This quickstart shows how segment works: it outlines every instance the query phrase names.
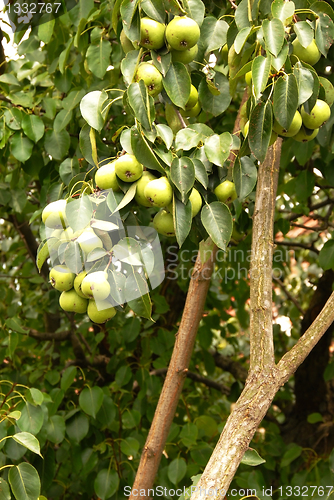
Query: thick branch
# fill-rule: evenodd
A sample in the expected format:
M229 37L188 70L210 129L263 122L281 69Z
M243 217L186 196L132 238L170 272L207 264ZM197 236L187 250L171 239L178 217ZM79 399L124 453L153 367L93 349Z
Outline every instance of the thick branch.
M39 340L51 340L60 341L65 340L70 337L71 332L69 331L55 332L40 332L34 329L30 329L28 333L28 336L32 337Z
M143 451L132 491L138 490L147 492L153 485L165 444L176 409L184 380L188 372L188 368L199 324L201 319L214 265L217 248L211 242L202 246L199 251L190 282L185 305L172 356L166 377L147 439ZM131 493L130 500L137 500L137 495ZM147 495L142 497L147 500L151 497Z

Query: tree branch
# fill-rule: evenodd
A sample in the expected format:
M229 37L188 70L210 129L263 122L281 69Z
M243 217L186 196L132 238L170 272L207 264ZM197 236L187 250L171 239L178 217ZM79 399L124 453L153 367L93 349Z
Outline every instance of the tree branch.
M199 324L201 319L214 265L217 248L209 239L205 244L201 244L191 278L183 313L166 378L163 386L150 430L143 451L133 488L146 493L153 485L167 437L172 423L185 377L187 376L189 364ZM130 500L134 500L138 497L131 493ZM150 499L148 493L145 498Z
M196 382L202 383L202 384L215 389L222 393L227 395L230 394L230 388L223 384L193 372L188 371L186 375L188 379L189 378L195 381ZM153 375L160 376L165 375L167 372L167 368L162 368L160 369L152 370L149 375Z

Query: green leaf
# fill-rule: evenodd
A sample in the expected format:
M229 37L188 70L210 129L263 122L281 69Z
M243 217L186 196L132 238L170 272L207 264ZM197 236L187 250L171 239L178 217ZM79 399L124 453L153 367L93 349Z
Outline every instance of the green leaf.
M318 48L321 53L326 57L330 47L333 43L334 35L334 24L332 20L328 14L319 12L318 15L319 16L316 20L315 37L315 41Z
M192 209L190 201L185 204L183 203L174 196L174 221L176 233L176 238L180 248L181 248L185 240L190 232L192 224Z
M184 150L186 151L198 146L197 145L203 140L203 134L196 130L192 129L191 125L186 128L182 129L178 131L175 137L175 146L176 150Z
M53 130L46 131L44 144L47 153L57 160L61 160L67 153L69 149L70 145L70 137L67 131L63 130L58 133Z
M131 146L135 156L139 162L146 166L146 168L159 171L161 173L166 174L164 169L156 157L153 151L146 140L144 136L135 128L131 128Z
M266 88L270 72L271 66L271 57L257 56L252 63L252 81L254 86L256 99L258 99L265 88Z
M255 449L254 449L249 448L244 454L241 463L251 466L256 466L266 462L258 453Z
M298 201L306 201L308 197L312 194L314 188L315 182L315 177L313 173L307 170L303 170L297 177L296 180L295 193Z
M235 51L238 55L242 50L243 49L245 42L246 44L247 39L250 34L252 30L252 28L250 27L246 27L239 31L239 32L235 40L234 45Z
M95 418L98 412L101 407L103 400L103 396L104 394L102 389L97 386L92 387L85 387L80 394L79 399L79 404L82 410L89 415Z
M117 408L112 399L104 393L104 397L102 405L96 417L99 423L103 426L111 426L114 421L116 417L116 414Z
M42 427L44 419L44 414L42 408L39 406L35 406L28 402L27 401L21 412L21 416L17 423L20 430L24 432L29 432L34 435L38 434Z
M172 57L170 51L166 54L161 54L157 52L151 50L151 54L154 65L160 72L163 76L164 77L166 77L166 75L170 67L172 61Z
M312 72L308 69L304 67L299 61L294 65L293 72L296 79L298 91L298 106L299 106L308 100L312 96L314 84L314 80Z
M171 165L170 173L171 179L173 183L181 194L181 197L183 204L186 200L187 194L192 188L194 184L195 180L195 170L194 165L191 159L187 157L183 157L179 158L175 157Z
M334 240L328 240L324 245L321 250L319 254L319 264L324 270L328 270L329 269L334 268Z
M257 178L257 169L252 160L249 157L245 156L235 163L233 171L233 179L235 183L237 193L240 200L244 200L253 190L256 184Z
M90 71L98 78L103 79L110 64L111 46L110 41L100 39L99 45L89 45L86 56L87 64Z
M9 471L8 478L11 488L16 500L38 500L40 493L41 486L39 476L36 470L33 466L28 463L23 462L16 466L12 467Z
M195 20L199 26L201 26L203 22L205 12L205 8L204 3L200 0L182 0L182 4L188 16L189 17Z
M138 273L135 272L128 276L125 285L125 297L127 301L129 306L135 313L144 318L151 319L152 307L150 297L148 291L148 286L146 280Z
M307 417L307 422L312 424L320 422L323 422L323 417L320 413L314 412L316 413L309 414Z
M24 162L28 160L32 154L33 146L34 145L32 141L20 133L16 133L12 136L11 143L11 152L14 157L18 160Z
M180 437L183 444L188 448L192 447L196 442L197 441L198 433L198 428L194 423L190 422L188 422L182 426L182 429L180 433Z
M143 80L138 81L130 84L127 91L129 103L133 111L136 118L141 124L145 129L151 129L151 125L155 118L155 114L154 101L153 97L148 95L146 86Z
M212 16L208 16L204 18L203 23L201 27L201 35L200 39L201 45L203 45L205 49L205 52L210 52L216 50L220 48L226 44L226 36L229 26L226 21L222 20L218 20Z
M9 329L19 333L26 334L28 334L28 330L22 328L18 318L8 318L7 320L6 318L5 324Z
M230 211L226 205L218 201L203 206L201 213L201 218L203 225L214 243L220 248L225 251L228 244L231 238L233 223L232 217Z
M77 274L82 271L83 267L84 260L84 256L80 246L76 241L69 241L64 251L64 255L63 256L65 265L74 273ZM88 257L87 260L88 262Z
M282 48L280 52L276 58L272 56L271 63L273 67L274 67L277 72L285 65L286 61L289 51L289 46L286 40L284 40L284 43Z
M183 479L185 475L187 470L187 466L186 461L182 458L177 458L171 461L168 467L168 477L172 484L176 485Z
M15 108L8 108L4 113L5 121L7 126L12 130L20 130L21 128L21 124L23 117L22 113L19 109Z
M139 448L140 444L139 444L138 440L132 437L129 437L121 441L121 451L127 456L131 456L135 458L137 455Z
M35 388L30 388L29 390L32 402L36 405L40 405L43 403L44 399L43 393L39 390Z
M42 456L40 452L40 447L38 439L30 433L28 432L21 432L14 434L12 437L15 441L31 451L38 455Z
M78 444L82 441L83 438L87 435L89 428L89 423L88 419L85 415L81 413L77 413L71 420L66 422L66 432L71 440Z
M115 271L108 273L108 280L111 288L111 292L110 293L113 300L115 304L113 305L120 305L125 303L126 301L124 297L125 283L126 279L125 275L119 272Z
M85 96L86 92L83 88L78 87L71 90L66 97L62 100L62 104L63 108L67 110L68 112L73 109L80 103L81 99Z
M70 52L73 43L73 39L72 37L67 41L66 48L60 53L59 58L59 69L62 74L64 74L66 65Z
M42 119L37 116L33 114L24 114L22 121L22 129L29 139L36 143L43 137L44 133L44 123Z
M205 189L207 189L208 185L208 174L202 161L196 158L192 158L193 163L195 168L195 176L196 180L200 182Z
M325 100L327 104L331 107L334 102L334 88L331 82L327 79L323 77L319 77L320 84L324 91L325 95Z
M132 201L135 196L136 192L136 184L138 183L133 183L130 187L125 194L123 198L115 210L115 212L118 212L119 211L126 206Z
M280 19L283 23L288 19L292 17L295 11L295 5L293 1L275 0L273 1L271 5L271 10L273 17Z
M297 459L301 454L303 450L304 449L300 446L296 444L292 444L291 446L284 454L281 461L281 468L288 466L291 462Z
M216 72L213 83L219 92L219 95L213 95L205 79L201 81L198 89L199 95L199 99L203 110L207 112L212 114L213 116L217 116L224 112L228 107L231 101L231 97L229 87L229 82L225 75Z
M156 128L157 136L161 138L165 144L167 149L169 150L170 149L173 142L174 135L170 127L164 124L156 124Z
M267 49L276 57L277 57L283 46L285 34L284 26L281 20L277 18L270 19L272 20L265 19L262 24L262 27Z
M222 166L229 155L233 140L231 135L229 132L225 132L220 135L215 134L205 139L204 143L204 147L206 155L209 161L217 165Z
M163 80L163 85L166 92L168 96L175 105L184 109L185 105L189 99L191 87L191 82L189 74L184 64L176 62L171 64L165 78Z
M238 5L236 10L235 13L235 21L237 26L239 30L250 25L249 14L249 4L248 0L242 0Z
M165 17L166 15L164 7L162 0L142 0L140 5L143 10L146 14L149 17L160 23L164 24L165 22Z
M61 386L60 384L61 389L65 392L72 384L76 376L77 372L77 368L74 366L70 366L64 370L62 374L61 381Z
M119 485L119 478L117 472L113 470L107 469L103 469L99 471L94 482L94 490L97 496L102 500L106 500L115 494L118 489Z
M314 31L312 27L305 21L299 21L292 26L294 26L294 30L297 36L299 43L305 48L307 48L311 43L314 37Z
M105 119L104 104L108 97L108 94L104 91L92 91L85 95L82 99L80 103L80 110L83 117L90 126L91 127L99 132L102 130L104 123Z
M123 78L127 86L128 86L132 83L134 76L135 70L137 69L138 59L140 52L137 50L132 50L126 54L125 58L122 59L121 66L121 70Z
M72 121L73 114L72 110L62 109L57 115L54 121L54 129L56 133L58 133L65 129L68 124Z
M60 164L59 169L59 174L62 181L67 185L69 184L72 178L79 174L80 170L80 166L77 158L75 157L73 158L68 158L66 159Z
M272 115L272 106L270 100L266 102L260 102L256 105L251 114L250 119L248 138L250 148L255 157L261 162L265 159L269 145L272 131L272 126L273 122Z
M11 500L11 496L8 483L2 478L0 478L0 500Z
M91 200L88 195L84 195L79 197L78 199L68 199L70 200L66 205L66 209L65 211L67 220L69 225L73 230L75 232L86 228L89 224L91 220L93 213L93 205Z

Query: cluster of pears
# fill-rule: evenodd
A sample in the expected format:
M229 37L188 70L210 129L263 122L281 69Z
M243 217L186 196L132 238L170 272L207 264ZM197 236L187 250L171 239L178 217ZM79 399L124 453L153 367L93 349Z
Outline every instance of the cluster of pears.
M59 264L54 266L50 271L49 278L51 285L57 290L61 292L59 303L62 309L66 311L84 314L86 313L93 322L98 323L103 323L115 316L116 310L110 301L110 293L111 289L108 280L108 270L102 271L88 272L84 270L77 274L73 273L66 265ZM103 244L101 240L90 226L76 233L68 226L66 216L66 200L58 200L47 205L42 212L42 219L46 227L49 238L56 242L56 249L53 245L53 250L58 249L63 242L66 245L69 241L76 241L79 245L85 257L92 251L97 248L103 248Z
M285 137L290 137L299 142L309 142L317 136L320 127L329 119L331 112L329 105L323 100L317 99L314 105L311 109L303 105L296 112L288 129L286 129L279 124L277 120L274 120L270 144L273 144L278 136ZM302 46L296 37L292 43L292 56L305 63L312 66L319 61L321 55L314 38L306 48ZM246 110L247 102L241 111L241 127L244 137L248 137L249 123ZM246 83L250 88L252 84L252 73L250 70L245 76Z
M198 47L197 43L200 36L200 29L196 21L186 16L176 16L166 25L148 17L141 18L140 27L140 35L139 46L155 51L168 48L171 54L172 62L180 62L186 65L190 63L196 58L198 51ZM163 90L163 76L154 64L152 60L144 61L139 64L134 76L135 81L143 80L150 96L155 97ZM185 110L180 110L182 117L194 117L198 115L201 109L198 99L197 89L192 85L189 99L185 106ZM126 36L123 29L120 36L121 44L125 53L138 48L135 43L132 43Z
M95 174L95 182L97 187L102 190L112 189L114 192L119 190L118 178L125 182L132 182L136 181L136 188L135 201L140 205L146 207L154 207L160 209L155 215L153 219L153 226L159 234L166 236L174 236L175 232L173 214L173 189L167 177L163 176L157 177L149 171L144 169L143 165L138 161L134 155L126 153L115 160L100 167ZM192 209L192 216L195 217L200 210L202 205L202 199L200 193L193 187L189 197Z

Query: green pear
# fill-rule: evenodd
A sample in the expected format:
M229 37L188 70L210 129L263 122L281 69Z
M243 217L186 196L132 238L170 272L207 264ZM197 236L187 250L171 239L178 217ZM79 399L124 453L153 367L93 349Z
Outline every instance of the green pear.
M81 297L76 293L74 289L67 291L63 291L60 296L59 301L60 306L64 311L71 312L82 313L80 314L86 313L88 304L88 299Z
M86 271L82 271L75 277L74 282L74 288L76 292L79 296L83 298L87 298L85 294L82 292L81 285L84 278L86 277L87 273Z
M95 300L89 300L87 311L88 316L94 323L101 324L111 319L115 316L116 312L115 308L111 306L109 302L105 300L96 302Z
M173 191L171 186L167 178L168 177L160 177L160 178L152 180L148 183L144 189L144 195L147 200L151 203L151 206L164 207L168 205L172 200L173 195Z
M184 51L176 50L172 49L171 51L172 59L173 62L180 62L184 64L188 64L192 62L196 57L198 53L198 46L196 43L194 46Z
M191 202L192 212L192 218L196 216L200 210L202 206L202 199L200 194L197 189L193 188L189 197L189 201Z
M245 81L248 87L251 87L252 85L252 71L250 71L245 74Z
M152 19L148 17L142 17L140 24L140 45L151 50L157 50L163 47L165 43L165 32L166 26L163 24Z
M219 201L230 203L234 201L237 197L237 193L235 188L235 184L232 182L227 180L225 181L224 181L215 188L214 192L217 197Z
M70 290L73 286L75 275L67 266L63 265L57 265L53 268L52 268L49 274L49 279L52 286L57 290L62 292Z
M103 248L103 244L101 240L95 233L93 229L89 227L84 230L76 240L77 242L80 246L86 257L93 249L97 248Z
M293 139L299 142L303 142L305 143L310 141L314 139L317 135L319 131L319 129L310 130L305 128L306 127L302 126L298 133L294 136L293 135Z
M123 28L120 34L120 39L121 45L125 54L135 49L135 47L131 41L126 35L124 30Z
M321 56L321 54L318 48L314 39L312 41L306 48L301 45L297 38L292 42L293 54L299 58L302 61L312 66L318 62Z
M195 106L198 102L198 92L195 86L193 85L191 85L191 89L189 98L185 106L185 110L189 110Z
M104 165L99 168L95 174L95 180L96 186L102 190L107 189L111 189L114 191L119 191L120 189L117 180L115 169L115 162L111 162Z
M162 208L155 216L153 220L153 226L159 234L161 234L168 237L175 236L175 232L173 219L173 215L169 212L163 209Z
M66 200L58 200L47 205L44 209L42 213L42 220L46 226L50 228L54 228L61 227L66 228L67 224L66 216L65 212L66 206Z
M114 165L115 171L118 177L125 182L133 182L137 180L142 176L143 170L143 165L137 161L136 156L126 153L115 160Z
M109 296L110 292L110 286L108 280L107 281L108 276L107 272L101 271L98 271L87 274L83 279L81 285L81 290L84 295L88 298L96 300L104 300Z
M327 121L331 115L331 111L329 106L324 100L317 99L317 100L314 106L311 110L309 114L305 111L304 106L302 106L301 111L301 115L302 121L305 126L310 129L316 129L323 125L323 123Z
M167 26L166 31L166 38L168 42L172 49L181 51L185 51L190 48L194 46L198 42L200 35L200 29L197 23L192 19L186 16L175 16L172 20Z
M138 204L147 207L151 207L152 205L147 199L144 195L144 190L147 184L152 180L156 179L156 178L152 173L148 171L144 171L142 176L137 182L135 199Z
M70 241L73 237L74 234L72 229L73 228L69 227L62 231L62 232L60 236L60 240L61 242Z
M186 117L197 117L201 110L201 106L199 102L199 101L190 109L182 110L181 108L180 112L181 116Z
M273 126L273 130L278 134L284 137L292 137L297 134L301 127L302 123L302 119L301 115L297 109L294 116L290 126L288 129L283 128L275 119Z
M139 65L134 78L136 82L143 80L147 89L148 94L154 97L158 95L162 90L163 88L162 79L162 75L159 71L153 64L152 62L143 62L139 64Z

